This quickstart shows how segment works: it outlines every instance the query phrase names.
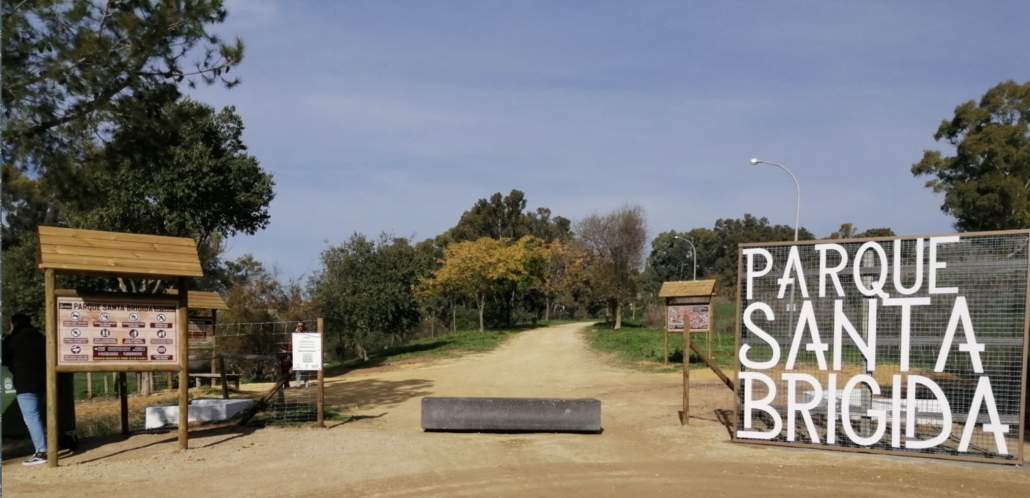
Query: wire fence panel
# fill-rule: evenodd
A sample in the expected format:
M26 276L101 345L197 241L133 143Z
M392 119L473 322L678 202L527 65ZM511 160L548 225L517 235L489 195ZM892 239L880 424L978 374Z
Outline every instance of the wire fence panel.
M742 246L738 292L740 301L735 436L738 440L1015 463L1022 463L1022 438L1025 415L1028 249L1028 232L999 232L937 237Z
M292 343L293 334L298 332L313 333L317 331L317 319L285 322L231 323L218 323L214 325L212 346L190 351L191 371L204 370L206 366L211 372L210 377L193 374L198 379L210 379L213 388L224 377L228 382L233 384L231 396L257 399L265 405L258 416L263 420L294 423L318 421L320 385L316 371L294 371Z

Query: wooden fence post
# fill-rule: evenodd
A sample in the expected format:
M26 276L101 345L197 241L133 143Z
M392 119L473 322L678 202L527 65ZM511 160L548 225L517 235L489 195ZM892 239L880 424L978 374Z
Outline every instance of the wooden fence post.
M120 402L120 413L121 433L124 437L129 435L128 402L127 372L118 372L117 377L118 381L117 388L119 392Z
M56 467L58 463L58 434L59 430L57 380L57 338L55 282L55 273L53 269L44 270L46 337L46 385L47 417L46 440L53 449L47 452L47 462L49 467Z
M181 365L178 377L179 382L178 443L180 449L184 450L188 449L188 425L189 387L189 374L188 343L189 339L188 326L188 280L184 277L179 277L177 283L178 294L177 317L178 357Z
M326 427L324 418L325 400L324 356L324 322L323 318L318 318L316 322L316 327L319 334L320 344L320 352L318 376L319 389L317 403L317 422L320 427Z
M683 350L683 391L681 425L687 425L689 422L689 394L690 362L691 342L689 326L689 320L685 316L684 321L683 341L684 345Z

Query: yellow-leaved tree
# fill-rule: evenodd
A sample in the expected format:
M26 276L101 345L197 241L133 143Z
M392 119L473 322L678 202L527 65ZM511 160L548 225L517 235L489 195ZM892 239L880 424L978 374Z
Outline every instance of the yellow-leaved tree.
M451 292L473 299L477 306L480 331L485 331L484 314L486 299L495 284L505 276L509 265L505 261L506 243L495 239L483 238L476 240L450 244L445 249L440 268L422 284L422 289L431 293L436 292L440 293Z
M552 306L564 298L569 301L573 300L573 294L578 287L585 286L590 255L583 247L574 242L563 242L556 240L546 245L546 265L543 272L542 283L542 288L545 300L545 309L544 322L549 321Z
M488 238L452 243L446 247L438 270L418 284L417 294L423 302L435 298L459 296L467 298L475 302L478 314L480 332L485 330L485 308L488 297L496 296L513 302L517 296L540 288L548 259L547 245L541 240L532 236L525 236L514 243Z

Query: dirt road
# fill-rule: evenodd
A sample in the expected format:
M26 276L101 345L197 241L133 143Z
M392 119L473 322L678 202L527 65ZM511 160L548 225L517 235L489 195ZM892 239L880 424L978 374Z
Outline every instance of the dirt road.
M700 416L684 428L678 422L680 375L638 372L617 367L586 348L579 323L523 332L494 352L450 360L363 370L332 379L327 385L330 402L362 417L326 430L277 428L192 432L190 452L176 452L174 434L142 435L96 447L62 460L62 468L22 468L17 460L3 463L4 496L379 496L383 497L464 496L785 496L1030 496L1030 470L1009 467L730 444L727 431L711 412L716 406L731 402L728 390L717 385L695 391L693 410ZM423 433L419 427L419 399L425 395L567 397L594 397L603 401L603 435L521 435Z

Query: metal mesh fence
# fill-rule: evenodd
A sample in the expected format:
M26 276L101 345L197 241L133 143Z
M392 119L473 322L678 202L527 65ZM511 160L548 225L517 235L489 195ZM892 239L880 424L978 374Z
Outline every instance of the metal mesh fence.
M692 369L690 380L689 414L693 418L699 418L722 423L731 427L735 403L734 393L694 354L690 359ZM715 304L711 334L695 333L690 337L693 344L712 359L720 370L731 379L735 377L736 364L735 353L736 329L735 304Z
M773 245L743 248L740 289L741 323L739 346L751 365L741 364L737 393L737 436L742 439L980 459L1021 460L1023 418L1028 255L1026 233L965 235L954 240L919 239L842 242L835 248L822 245ZM771 269L763 275L767 258L761 250L771 257Z
M286 322L218 323L213 326L213 336L194 349L191 342L190 358L191 372L199 370L209 372L190 374L200 381L208 380L213 389L224 378L233 386L228 389L231 397L237 396L259 399L263 404L263 409L259 414L260 418L277 422L312 422L317 420L319 389L317 371L293 371L291 340L293 332L316 332L316 319Z

